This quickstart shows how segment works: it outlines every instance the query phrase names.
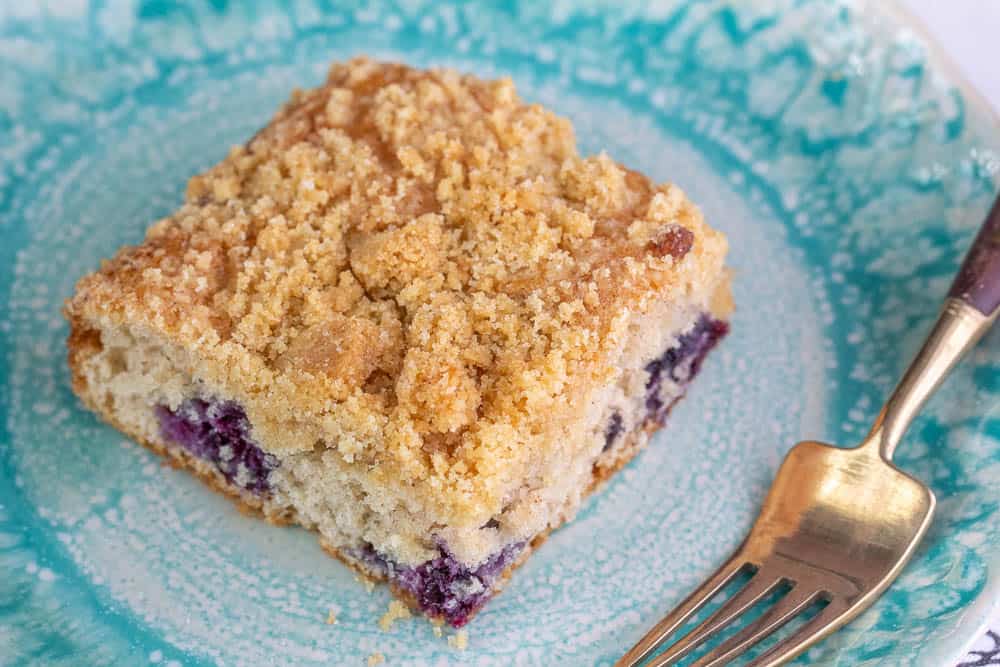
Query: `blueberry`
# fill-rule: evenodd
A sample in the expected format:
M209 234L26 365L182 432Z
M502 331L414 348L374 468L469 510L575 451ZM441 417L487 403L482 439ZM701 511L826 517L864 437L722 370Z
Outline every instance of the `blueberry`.
M691 381L699 371L702 363L707 354L728 331L728 323L702 315L692 329L679 338L676 345L666 350L661 357L650 362L645 368L649 375L646 387L646 406L650 418L662 422L671 405L665 405L660 394L664 379L668 378L673 382L685 385ZM682 377L680 370L684 364L688 364L688 373Z
M237 403L230 401L208 401L200 399L191 399L182 403L177 410L171 410L165 406L156 406L156 412L163 437L178 444L198 458L213 463L228 481L254 493L263 493L270 490L268 476L277 466L277 460L271 455L266 453L251 439L249 422L244 411Z
M401 566L379 554L369 545L352 555L361 560L404 590L412 595L423 612L433 617L440 617L456 628L465 625L471 617L493 594L492 587L503 572L523 549L525 543L521 542L509 545L489 558L484 563L473 569L459 562L443 545L439 547L439 556L414 567Z

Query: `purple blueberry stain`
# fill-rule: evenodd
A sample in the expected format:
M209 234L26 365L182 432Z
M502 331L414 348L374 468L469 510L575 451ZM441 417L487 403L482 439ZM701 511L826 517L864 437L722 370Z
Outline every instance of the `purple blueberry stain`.
M439 546L439 556L413 567L402 566L378 553L369 545L350 554L384 576L392 583L412 595L421 611L430 616L442 618L453 627L462 627L494 594L493 586L505 570L524 548L524 541L508 545L478 566L471 568L457 560L444 545Z
M163 437L181 446L194 456L214 464L216 468L228 481L256 494L266 493L270 490L269 473L277 467L277 460L254 443L250 435L250 425L244 410L236 402L191 399L183 402L175 411L161 405L155 408Z
M645 368L649 375L646 387L646 407L651 417L661 421L671 405L665 405L661 393L662 384L665 379L684 385L691 381L699 371L704 358L708 353L728 331L730 326L726 323L703 314L692 329L680 337L676 345L665 351L661 357L650 362Z

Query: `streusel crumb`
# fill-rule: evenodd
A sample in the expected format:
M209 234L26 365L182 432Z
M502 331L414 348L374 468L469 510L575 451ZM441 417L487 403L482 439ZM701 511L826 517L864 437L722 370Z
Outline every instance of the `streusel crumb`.
M390 631L394 622L401 619L411 618L411 614L409 609L404 603L399 600L393 599L389 604L388 609L379 621L379 625L382 631L386 632Z
M82 283L67 312L85 314L95 327L122 325L155 332L200 360L201 379L243 404L258 440L278 455L327 447L386 487L422 486L421 509L450 525L479 526L502 510L541 450L560 439L571 405L580 405L615 373L611 351L624 340L626 313L645 312L652 302L685 297L697 284L716 283L726 243L674 184L655 184L604 155L580 157L569 122L538 105L521 102L510 79L487 81L441 69L427 71L357 59L333 66L323 86L298 92L267 127L209 171L191 179L183 207L151 228L143 246L125 249Z
M460 630L454 634L448 637L448 642L449 646L457 650L464 651L468 645L468 635L466 630Z
M385 662L385 656L380 652L376 652L367 657L367 663L368 667L375 667Z

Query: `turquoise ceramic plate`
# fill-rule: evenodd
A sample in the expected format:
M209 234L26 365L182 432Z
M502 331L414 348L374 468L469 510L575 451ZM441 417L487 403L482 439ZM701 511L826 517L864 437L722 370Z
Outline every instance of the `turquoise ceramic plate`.
M745 532L785 449L804 436L846 443L859 439L934 315L959 258L988 205L999 165L1000 130L936 64L922 41L901 23L862 5L822 0L666 3L649 8L592 2L481 4L416 0L384 1L359 9L321 0L249 5L222 1L80 0L0 3L0 328L0 662L7 664L358 664L377 650L392 664L607 664L731 550ZM658 440L548 542L471 625L468 650L457 654L422 621L403 621L388 635L375 625L389 598L382 588L368 593L306 533L250 520L182 472L173 471L80 408L69 391L60 307L77 278L179 203L186 177L211 164L260 126L293 86L318 83L328 62L362 52L418 64L446 64L488 76L510 74L524 94L573 118L584 151L606 150L624 162L683 186L730 237L738 307L730 336ZM974 638L1000 596L1000 336L994 333L958 371L913 429L898 458L901 467L933 485L941 504L932 532L897 584L870 611L807 656L818 665L944 665ZM331 608L339 624L324 623Z

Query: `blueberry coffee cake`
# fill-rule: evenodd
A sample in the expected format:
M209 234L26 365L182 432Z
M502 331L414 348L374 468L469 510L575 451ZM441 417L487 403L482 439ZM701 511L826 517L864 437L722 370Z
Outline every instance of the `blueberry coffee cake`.
M82 278L65 310L71 325L69 356L75 392L101 418L274 522L293 522L318 531L323 548L368 576L389 581L398 596L424 614L462 627L551 530L571 518L585 496L642 448L698 371L705 355L726 332L730 301L723 235L706 225L700 212L674 184L658 184L603 155L580 157L569 121L519 99L510 80L486 81L439 68L427 71L357 59L333 66L321 87L294 93L266 127L212 168L190 180L182 207L150 228L142 245L123 248L97 271Z

